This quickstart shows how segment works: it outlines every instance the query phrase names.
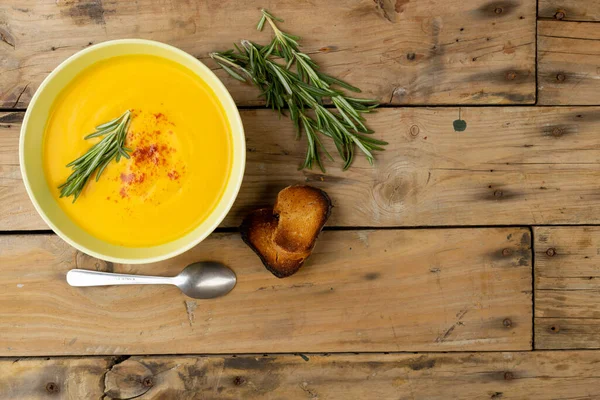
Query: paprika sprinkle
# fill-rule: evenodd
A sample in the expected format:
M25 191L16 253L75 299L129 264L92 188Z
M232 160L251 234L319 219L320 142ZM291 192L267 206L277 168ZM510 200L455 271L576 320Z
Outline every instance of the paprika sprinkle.
M131 129L127 136L126 145L133 150L131 154L132 162L127 171L120 173L120 180L121 186L119 192L121 199L125 199L133 195L144 198L145 202L152 202L152 189L157 181L165 177L174 182L180 184L180 178L184 174L185 166L181 160L176 156L177 150L177 138L171 135L164 135L163 132L172 132L175 126L163 112L154 114L141 110L134 110L136 129Z

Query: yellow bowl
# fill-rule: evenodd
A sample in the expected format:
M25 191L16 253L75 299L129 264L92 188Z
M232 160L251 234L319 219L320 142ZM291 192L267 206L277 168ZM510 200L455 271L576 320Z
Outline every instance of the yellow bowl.
M26 112L21 131L19 151L21 171L27 192L37 211L54 232L71 245L79 250L92 256L112 262L136 264L160 261L173 257L191 248L203 240L219 225L230 209L238 193L244 173L246 151L243 127L236 105L225 87L209 68L195 58L181 50L159 42L135 39L125 39L105 42L88 48L77 53L63 62L44 80L36 92ZM174 241L157 246L140 248L124 247L108 243L94 237L75 224L63 211L52 195L44 173L42 159L42 145L45 127L52 104L62 90L80 72L95 63L115 56L141 54L159 56L180 64L194 72L211 87L224 109L231 129L233 154L232 169L223 196L209 217L188 234Z

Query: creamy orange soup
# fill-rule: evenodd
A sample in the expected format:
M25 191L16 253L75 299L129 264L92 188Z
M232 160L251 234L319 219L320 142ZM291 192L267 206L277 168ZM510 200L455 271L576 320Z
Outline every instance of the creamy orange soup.
M69 217L86 231L100 239L114 244L132 247L144 247L162 244L180 238L191 231L207 218L222 196L230 174L232 153L231 134L224 112L215 94L206 83L190 70L166 59L143 55L116 57L94 65L81 73L65 88L53 105L44 135L43 160L47 181L56 200ZM86 135L95 131L96 126L118 117L129 108L133 116L126 140L126 146L133 150L130 159L110 162L97 183L92 175L80 197L73 203L73 197L61 198L58 186L65 182L71 171L66 165L88 151L100 138L83 140Z

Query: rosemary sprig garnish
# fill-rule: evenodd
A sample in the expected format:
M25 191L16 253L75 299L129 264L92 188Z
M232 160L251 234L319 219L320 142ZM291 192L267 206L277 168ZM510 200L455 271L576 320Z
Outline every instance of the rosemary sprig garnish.
M365 126L363 114L371 112L378 104L373 100L350 97L340 90L331 88L335 86L359 93L359 89L333 77L320 72L317 64L306 54L299 50L299 37L283 32L277 27L276 22L284 22L262 9L262 15L257 27L260 32L267 22L274 32L274 37L268 45L264 46L245 40L241 41L241 47L235 45L235 50L210 53L211 58L235 79L246 82L248 79L261 90L267 106L282 113L286 106L299 138L302 131L306 134L308 145L305 161L300 168L311 168L315 163L324 171L320 155L321 151L331 160L333 159L321 141L320 135L332 139L344 163L344 169L349 168L353 160L355 145L363 152L372 165L373 151L382 150L387 143L369 136L373 132ZM335 109L326 108L323 104L327 100L331 101Z
M102 173L107 166L113 159L118 163L121 157L130 158L129 154L132 150L124 146L126 136L131 120L131 112L128 110L117 118L101 125L97 126L95 132L85 137L85 140L101 136L105 136L101 141L95 144L82 156L68 164L67 167L71 167L73 171L67 179L68 180L57 188L61 189L60 197L74 196L73 202L75 202L81 193L87 182L94 172L96 172L96 181L98 181Z

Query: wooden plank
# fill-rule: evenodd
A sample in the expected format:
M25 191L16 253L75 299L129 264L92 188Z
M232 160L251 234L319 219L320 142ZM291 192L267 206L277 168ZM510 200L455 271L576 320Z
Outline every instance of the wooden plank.
M549 105L600 105L600 25L592 22L574 22L538 21L538 104Z
M599 337L600 327L600 319L584 318L535 318L535 349L553 349L557 350L570 349L589 349L600 348L600 341Z
M133 37L157 40L177 46L215 68L207 54L212 51L231 48L233 42L248 39L264 42L269 40L270 32L257 33L255 29L261 7L268 6L270 11L286 20L285 30L303 36L303 47L326 71L361 87L365 96L396 104L530 104L535 102L535 0L504 1L497 4L484 0L438 0L427 2L352 0L301 2L295 0L228 2L217 0L194 2L179 0L158 3L152 0L125 2L86 0L4 0L0 6L0 47L3 51L0 66L0 107L26 107L43 78L62 61L79 50L106 40ZM221 71L217 71L240 105L262 104L255 90L228 77Z
M538 5L538 16L542 18L552 18L567 21L600 21L600 0L539 0Z
M298 274L283 280L272 277L236 233L214 234L194 249L172 260L141 266L108 264L80 254L54 235L0 235L0 279L5 289L0 295L0 356L97 354L219 353L379 351L529 350L531 343L531 255L529 230L522 228L490 228L485 229L463 229L326 231L318 241L316 252ZM194 301L181 294L176 287L135 287L71 288L65 282L65 272L74 267L153 275L174 275L189 263L205 259L217 260L231 266L238 276L238 284L232 293L221 299Z
M393 398L434 399L594 399L600 390L598 368L600 353L596 351L565 351L560 352L473 353L431 354L307 355L305 359L292 355L264 356L174 357L133 357L115 365L105 358L78 359L66 358L43 360L38 359L0 360L0 395L4 398L25 398L34 400L52 398L45 385L52 383L65 398L99 398L130 399L196 399L200 398L237 399L389 399ZM78 396L84 389L87 397ZM75 395L68 397L72 390L76 390ZM97 383L98 378L102 380L101 387Z
M49 229L37 213L28 198L23 184L19 166L18 144L19 140L19 131L24 114L19 112L0 113L0 205L0 230L24 230Z
M350 171L341 171L338 165L329 165L325 175L312 171L298 171L297 166L304 160L305 142L292 140L294 133L289 121L277 118L270 110L245 110L241 112L246 132L248 149L246 172L241 191L235 205L221 226L236 227L249 210L272 203L278 191L290 184L305 182L327 190L335 205L329 224L333 226L402 226L571 224L600 223L600 214L595 211L600 190L600 135L600 107L544 107L462 108L424 108L382 109L368 120L379 138L390 142L385 152L378 154L375 165L371 166L359 155ZM0 114L0 230L47 229L28 200L17 168L18 136L20 113ZM465 132L454 132L453 123L460 116L468 123Z
M0 360L0 398L7 399L45 400L50 399L100 399L104 391L104 375L111 366L111 359L97 357L95 358L14 359L6 359Z
M600 267L599 263L600 257L600 227L534 227L535 245L537 260L535 277L537 290L587 290L600 289Z
M541 349L600 348L600 264L600 227L536 227L534 231L536 260L535 269L535 314L536 348Z

